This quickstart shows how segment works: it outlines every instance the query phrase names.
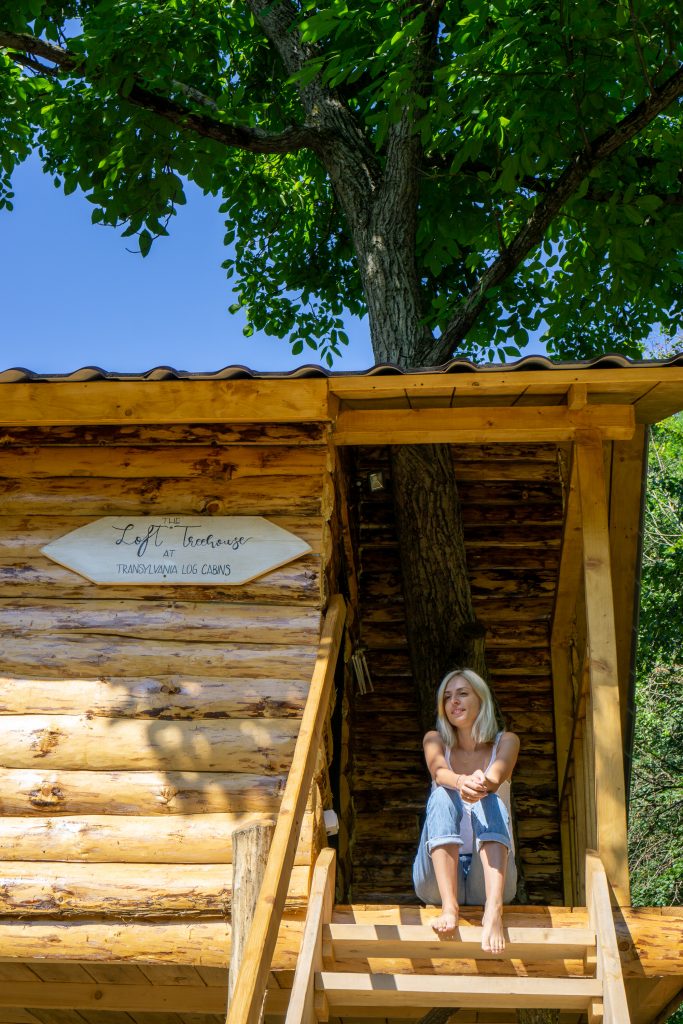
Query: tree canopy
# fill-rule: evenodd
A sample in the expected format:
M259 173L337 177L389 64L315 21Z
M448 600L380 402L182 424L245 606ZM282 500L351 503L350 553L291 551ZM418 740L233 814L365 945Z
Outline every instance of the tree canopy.
M582 358L606 347L634 355L653 322L673 333L683 322L683 195L681 191L683 10L678 0L559 0L554 4L516 0L232 0L0 0L0 204L10 205L12 168L37 146L45 166L68 193L81 188L93 204L93 220L137 236L144 257L184 202L184 178L221 197L228 243L235 244L224 265L250 325L288 339L296 353L308 343L330 361L344 343L343 312L369 313L375 356L412 366L442 362L455 352L481 358L513 356L545 320L550 355Z

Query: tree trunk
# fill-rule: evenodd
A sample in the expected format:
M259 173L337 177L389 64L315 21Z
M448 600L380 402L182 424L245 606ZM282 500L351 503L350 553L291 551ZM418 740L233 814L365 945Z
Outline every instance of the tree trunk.
M447 445L405 445L392 448L392 472L395 507L400 548L408 640L414 681L418 692L422 724L425 731L434 726L436 687L447 670L458 667L470 667L481 674L485 674L484 653L485 630L474 615L467 571L464 539L458 494L450 449Z

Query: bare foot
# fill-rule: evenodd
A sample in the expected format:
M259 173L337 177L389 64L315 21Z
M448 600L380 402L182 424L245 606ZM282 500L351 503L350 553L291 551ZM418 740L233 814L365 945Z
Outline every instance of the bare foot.
M491 906L487 903L482 920L482 950L494 953L501 953L505 948L505 941L503 929L502 906L498 904Z
M453 932L458 926L459 909L456 904L454 907L444 907L441 914L430 922L432 929L439 935L445 935Z

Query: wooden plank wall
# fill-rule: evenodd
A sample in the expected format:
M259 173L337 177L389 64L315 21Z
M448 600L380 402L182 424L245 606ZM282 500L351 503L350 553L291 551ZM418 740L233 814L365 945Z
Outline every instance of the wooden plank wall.
M487 628L487 665L508 727L520 733L523 748L514 780L521 854L529 900L543 905L563 902L548 626L553 605L563 514L559 461L565 456L555 445L464 445L453 449L465 527L468 564L475 610ZM375 692L354 697L350 782L355 821L352 851L351 899L360 902L414 902L410 871L418 836L419 818L429 789L421 752L421 736L406 644L398 547L394 525L387 449L356 449L349 490L357 496L353 507L359 571L360 639L366 651ZM368 486L368 472L384 471L386 490L371 493Z
M0 918L131 921L180 915L222 919L231 912L231 831L244 820L277 813L313 668L331 568L333 492L326 441L319 425L6 429L0 441ZM313 553L242 586L97 586L40 555L40 546L99 516L130 514L261 514L308 541ZM4 982L44 981L166 984L185 970L197 986L222 984L191 969L55 965L0 964L0 978ZM310 805L289 890L291 907L304 905L321 810ZM0 1020L60 1024L56 1017L97 1022L97 1012L1 1009ZM193 1019L170 1013L169 1022L191 1024ZM127 1014L114 1014L111 1024L131 1023Z

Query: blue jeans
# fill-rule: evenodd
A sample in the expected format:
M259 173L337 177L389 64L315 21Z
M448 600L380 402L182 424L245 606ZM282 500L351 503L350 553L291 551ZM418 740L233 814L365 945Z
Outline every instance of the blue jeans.
M510 835L509 815L504 802L495 794L490 794L472 805L472 826L475 842L470 868L466 874L461 858L459 862L458 883L458 902L462 905L483 905L485 901L484 875L480 855L481 844L485 842L497 842L507 847L509 853L503 899L506 904L514 898L517 882L517 873ZM462 846L460 825L464 811L462 799L458 791L436 786L428 799L425 821L416 858L413 867L413 881L417 897L427 904L441 905L441 900L430 852L437 847L448 845Z

